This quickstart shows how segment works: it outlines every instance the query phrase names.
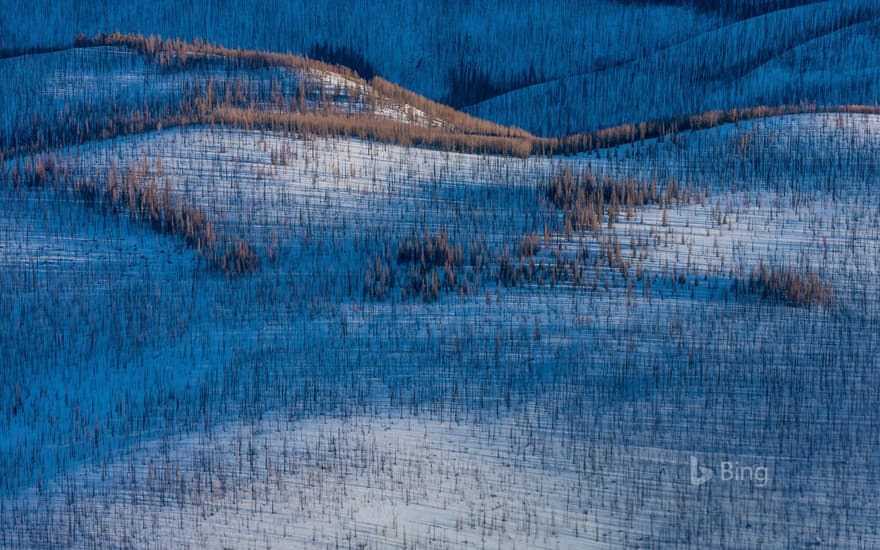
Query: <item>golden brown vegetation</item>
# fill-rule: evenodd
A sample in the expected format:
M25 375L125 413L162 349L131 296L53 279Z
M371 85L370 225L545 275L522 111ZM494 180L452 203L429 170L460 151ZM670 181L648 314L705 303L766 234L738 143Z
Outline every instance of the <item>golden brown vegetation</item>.
M378 77L366 81L350 69L296 55L226 48L199 41L194 43L158 37L115 33L88 38L78 35L76 42L77 47L116 46L131 48L164 67L184 68L207 58L220 57L240 68L282 67L295 72L333 73L347 79L367 96L365 100L372 105L409 106L423 112L428 124L424 126L393 120L371 113L351 113L343 109L336 109L331 105L304 113L302 105L290 104L282 112L258 108L253 97L241 96L234 102L218 82L207 83L200 98L190 98L190 103L200 99L199 105L181 105L178 110L185 118L170 117L162 122L163 126L212 122L226 124L287 129L323 135L352 136L396 143L449 150L527 156L533 149L534 136L520 129L507 127L474 117L433 101ZM108 137L114 133L113 128L105 126L100 137ZM138 113L137 120L149 117L149 113ZM131 127L131 122L114 125L123 128Z
M656 181L647 182L630 179L617 179L606 176L597 176L587 167L575 174L570 166L553 172L544 188L544 194L550 203L563 211L566 230L569 235L572 231L587 230L596 233L606 218L610 228L621 213L631 218L636 208L649 204L657 204L661 206L674 203L678 205L688 203L690 199L690 191L675 180L668 181L660 190Z
M617 126L586 133L580 133L558 138L541 138L535 144L534 154L573 154L618 146L623 144L678 134L679 132L704 130L723 125L761 118L797 114L826 113L845 113L880 114L880 106L862 105L846 105L824 106L813 104L800 104L777 106L757 106L749 108L712 111Z
M456 270L462 267L464 260L464 253L461 245L453 245L449 241L446 229L442 228L438 234L426 234L420 238L416 237L398 244L397 260L398 264L409 264L409 268L403 292L414 295L420 295L427 301L437 300L440 290L453 290L459 287L462 281L457 280Z
M471 116L407 90L377 76L367 81L348 68L290 54L227 48L202 41L188 42L160 37L116 33L92 37L77 36L76 47L118 46L133 49L159 65L182 69L210 59L221 59L243 69L279 67L298 72L332 73L345 78L362 93L367 104L402 109L407 105L424 113L424 121L393 120L372 111L353 112L327 104L309 111L302 100L285 102L278 100L271 111L259 101L253 90L238 79L211 81L196 86L176 105L165 105L157 111L146 109L125 110L115 108L103 114L91 109L83 111L71 110L66 115L43 121L36 119L30 127L39 130L23 131L3 153L10 155L169 127L199 124L217 124L254 129L268 129L326 136L352 137L443 150L519 156L581 153L642 140L672 135L683 131L708 129L719 125L758 118L801 113L831 112L880 113L880 106L820 106L808 104L715 111L625 125L556 138L537 137L519 128L507 127Z
M477 118L442 104L438 103L379 77L375 77L368 82L379 97L388 98L396 105L410 105L424 112L430 118L440 121L458 133L472 134L484 136L515 138L527 141L532 141L536 139L533 135L518 127L507 127L482 119Z
M746 282L740 282L740 289L759 296L763 299L780 302L785 304L806 307L817 305L828 306L834 301L834 294L830 285L822 280L818 274L812 273L799 273L790 267L782 268L773 267L768 269L762 261L757 269L753 269Z
M151 167L145 157L140 162L121 171L113 164L103 180L87 177L71 177L67 160L52 153L25 158L22 171L15 165L5 179L13 186L41 187L51 185L61 190L68 190L86 206L99 210L106 215L119 215L126 212L133 221L149 223L156 232L181 237L206 260L209 266L225 273L238 275L256 271L259 267L259 257L244 240L237 238L227 240L218 235L204 211L174 193L166 182L161 184L155 167Z
M470 134L414 125L406 122L380 118L373 118L331 111L293 112L273 112L250 108L218 107L199 119L202 124L221 124L248 129L268 129L305 135L352 137L404 145L458 152L472 152L527 157L532 149L530 141L523 138Z

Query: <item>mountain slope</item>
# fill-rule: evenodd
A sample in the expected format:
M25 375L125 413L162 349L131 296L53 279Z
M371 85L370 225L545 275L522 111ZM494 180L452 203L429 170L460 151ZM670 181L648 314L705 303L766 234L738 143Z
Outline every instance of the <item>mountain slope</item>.
M413 3L396 0L365 4L353 1L328 11L321 2L252 2L203 6L203 0L193 0L189 6L175 2L124 3L108 0L83 5L42 0L32 13L41 15L1 29L7 51L71 44L76 31L89 35L117 31L208 40L230 46L299 53L348 64L371 76L375 73L427 97L467 109L472 114L542 135L557 135L707 110L808 101L822 104L873 103L877 98L877 31L877 5L871 0L847 2L754 1L738 2L617 2L602 0L583 2L515 2L456 5L456 18L448 19L448 2Z
M671 47L650 53L631 63L520 89L467 108L469 113L492 120L516 124L540 135L558 135L717 109L743 108L758 105L798 104L802 102L824 104L857 103L874 104L880 97L880 59L875 53L880 50L880 6L873 2L826 2L777 12L723 26Z

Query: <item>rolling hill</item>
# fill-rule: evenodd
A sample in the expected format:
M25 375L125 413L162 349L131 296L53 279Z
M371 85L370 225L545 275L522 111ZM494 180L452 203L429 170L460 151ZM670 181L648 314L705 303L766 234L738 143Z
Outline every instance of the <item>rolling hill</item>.
M780 0L545 3L511 2L483 14L486 3L349 2L333 10L311 2L38 2L41 12L0 19L0 280L0 548L460 548L655 548L878 547L880 331L880 111L875 102L875 3Z

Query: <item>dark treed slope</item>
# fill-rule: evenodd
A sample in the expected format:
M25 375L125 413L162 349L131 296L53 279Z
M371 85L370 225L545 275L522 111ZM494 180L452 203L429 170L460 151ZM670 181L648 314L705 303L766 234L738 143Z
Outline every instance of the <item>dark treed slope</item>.
M880 32L880 3L856 0L852 2L824 2L793 9L774 11L761 16L727 24L671 47L650 52L638 60L539 84L498 96L466 109L470 113L502 123L515 121L517 125L539 135L558 135L653 119L672 117L711 110L807 102L827 105L843 103L874 104L880 96Z
M688 7L708 13L720 14L726 17L736 19L742 19L759 16L774 11L812 4L821 3L822 0L615 0L622 4L645 5L663 5Z

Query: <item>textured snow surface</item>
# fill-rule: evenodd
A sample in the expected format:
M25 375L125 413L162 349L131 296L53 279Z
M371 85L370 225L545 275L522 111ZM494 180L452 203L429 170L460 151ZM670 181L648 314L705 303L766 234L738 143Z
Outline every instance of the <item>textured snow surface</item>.
M59 185L0 189L0 373L0 547L345 547L522 548L657 547L872 547L880 544L878 397L880 204L876 197L880 116L805 115L759 120L567 158L525 160L420 150L354 140L320 139L217 128L175 129L97 142L57 152L72 172L101 180L108 172L145 164L157 186L189 198L227 235L245 237L261 256L261 271L239 278L212 272L182 240L127 218L88 207ZM502 285L493 263L469 292L443 291L434 302L392 291L382 300L362 292L365 274L387 247L393 269L399 243L444 227L468 258L479 236L497 263L505 250L514 257L524 235L537 234L536 264L583 254L584 280ZM597 231L565 231L562 215L541 192L546 177L564 167L689 186L691 200L640 206ZM732 281L763 263L817 274L834 289L833 305L802 307L735 293ZM767 470L767 482L722 479L724 461ZM631 267L625 276L602 253L615 238ZM690 483L691 456L716 474L705 486Z

